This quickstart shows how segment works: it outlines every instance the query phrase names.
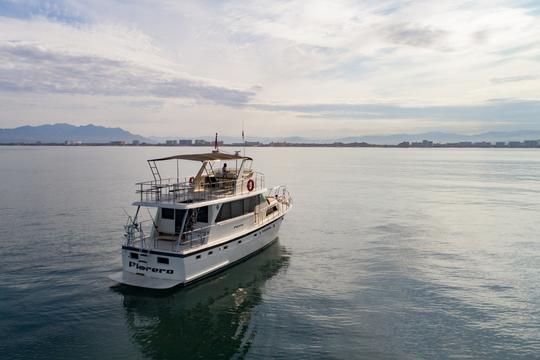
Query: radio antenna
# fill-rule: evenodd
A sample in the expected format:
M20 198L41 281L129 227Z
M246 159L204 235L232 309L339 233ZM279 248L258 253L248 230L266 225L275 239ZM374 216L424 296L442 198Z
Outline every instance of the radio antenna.
M242 119L242 134L243 150L243 155L245 158L245 141L244 124L244 119Z

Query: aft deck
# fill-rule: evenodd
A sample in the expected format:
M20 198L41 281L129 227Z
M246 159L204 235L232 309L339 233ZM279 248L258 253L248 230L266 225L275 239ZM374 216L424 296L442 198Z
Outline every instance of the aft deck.
M197 228L189 231L185 231L180 234L167 234L161 233L154 227L154 222L152 219L139 222L135 228L129 226L126 230L126 241L124 245L140 249L163 251L177 253L184 253L207 245L209 241L211 232L222 226L229 227L234 227L235 224L219 223L215 223L211 225ZM282 185L272 189L268 192L267 201L257 206L252 214L252 223L244 230L247 232L270 223L286 214L290 209L292 205L292 199L286 189ZM223 241L241 234L237 232L231 232L218 241Z

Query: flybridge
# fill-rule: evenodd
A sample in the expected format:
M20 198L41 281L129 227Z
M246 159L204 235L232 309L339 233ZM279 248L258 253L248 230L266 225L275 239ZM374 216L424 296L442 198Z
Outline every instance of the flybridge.
M252 158L243 156L235 155L215 151L210 153L178 155L147 160L154 180L137 183L136 193L139 194L139 203L168 203L187 204L196 202L213 200L226 197L258 192L264 189L264 174L252 171ZM199 161L203 163L197 174L189 178L179 179L179 165L178 160ZM168 160L177 160L177 178L163 178L156 163ZM226 165L228 160L230 166L220 167L220 162Z

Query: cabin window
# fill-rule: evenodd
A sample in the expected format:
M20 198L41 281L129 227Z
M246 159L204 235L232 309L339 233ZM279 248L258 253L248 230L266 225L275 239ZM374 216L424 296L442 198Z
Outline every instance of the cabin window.
M277 206L273 206L273 207L267 210L266 212L266 216L270 215L271 214L276 211L278 211Z
M244 200L242 199L243 200L239 200L231 202L231 218L236 218L234 217L242 216L244 213Z
M224 221L230 219L231 217L231 203L223 203L221 206L220 210L216 219L216 222Z
M209 251L208 254L208 255L212 255L213 253L213 251Z
M197 255L196 258L196 259L200 259L201 257L201 255Z
M200 223L208 223L208 207L206 206L204 207L198 208L197 218L197 222Z
M138 253L135 253L131 252L130 254L130 258L135 259L139 259L139 257Z
M258 195L256 196L255 196L244 199L244 212L245 214L253 212L256 206L259 201L259 195Z
M260 197L259 195L244 199L238 200L231 202L222 204L221 208L216 219L216 223L247 214L252 213L259 201Z
M174 209L166 208L162 208L161 211L161 218L164 219L174 220Z
M157 257L157 262L161 264L169 264L169 258L163 257Z

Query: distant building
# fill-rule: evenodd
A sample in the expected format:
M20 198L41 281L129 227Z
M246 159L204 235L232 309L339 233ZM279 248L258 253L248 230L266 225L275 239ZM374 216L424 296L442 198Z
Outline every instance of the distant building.
M506 143L504 142L496 142L495 145L495 147L499 148L503 148L506 147Z
M476 142L472 145L475 147L477 147L486 148L491 147L491 142Z
M180 139L179 141L178 139L178 144L180 145L189 146L193 144L191 143L193 143L191 139Z
M413 142L412 145L414 147L422 147L426 148L429 147L433 147L433 141L424 140L421 142Z
M527 140L523 142L524 147L531 148L535 148L540 146L540 141L534 140Z
M214 141L210 141L202 140L199 139L194 141L193 145L200 146L212 146L214 145ZM218 141L218 146L220 146L224 144L223 141Z
M411 143L410 145L410 142L406 141L404 141L400 143L399 142L398 147L410 147Z
M118 140L116 141L111 141L110 144L113 145L125 145L126 143L126 141Z
M245 146L259 146L264 145L260 142L256 141L246 141L245 144ZM233 143L230 145L237 146L244 146L244 143Z
M524 145L520 142L516 141L511 141L508 143L508 147L513 148L518 148L523 146Z
M66 145L82 145L82 141L78 140L67 140L63 143Z
M132 145L140 145L140 141L138 140L133 140L132 143Z
M166 145L177 145L178 143L178 141L176 140L166 140Z

